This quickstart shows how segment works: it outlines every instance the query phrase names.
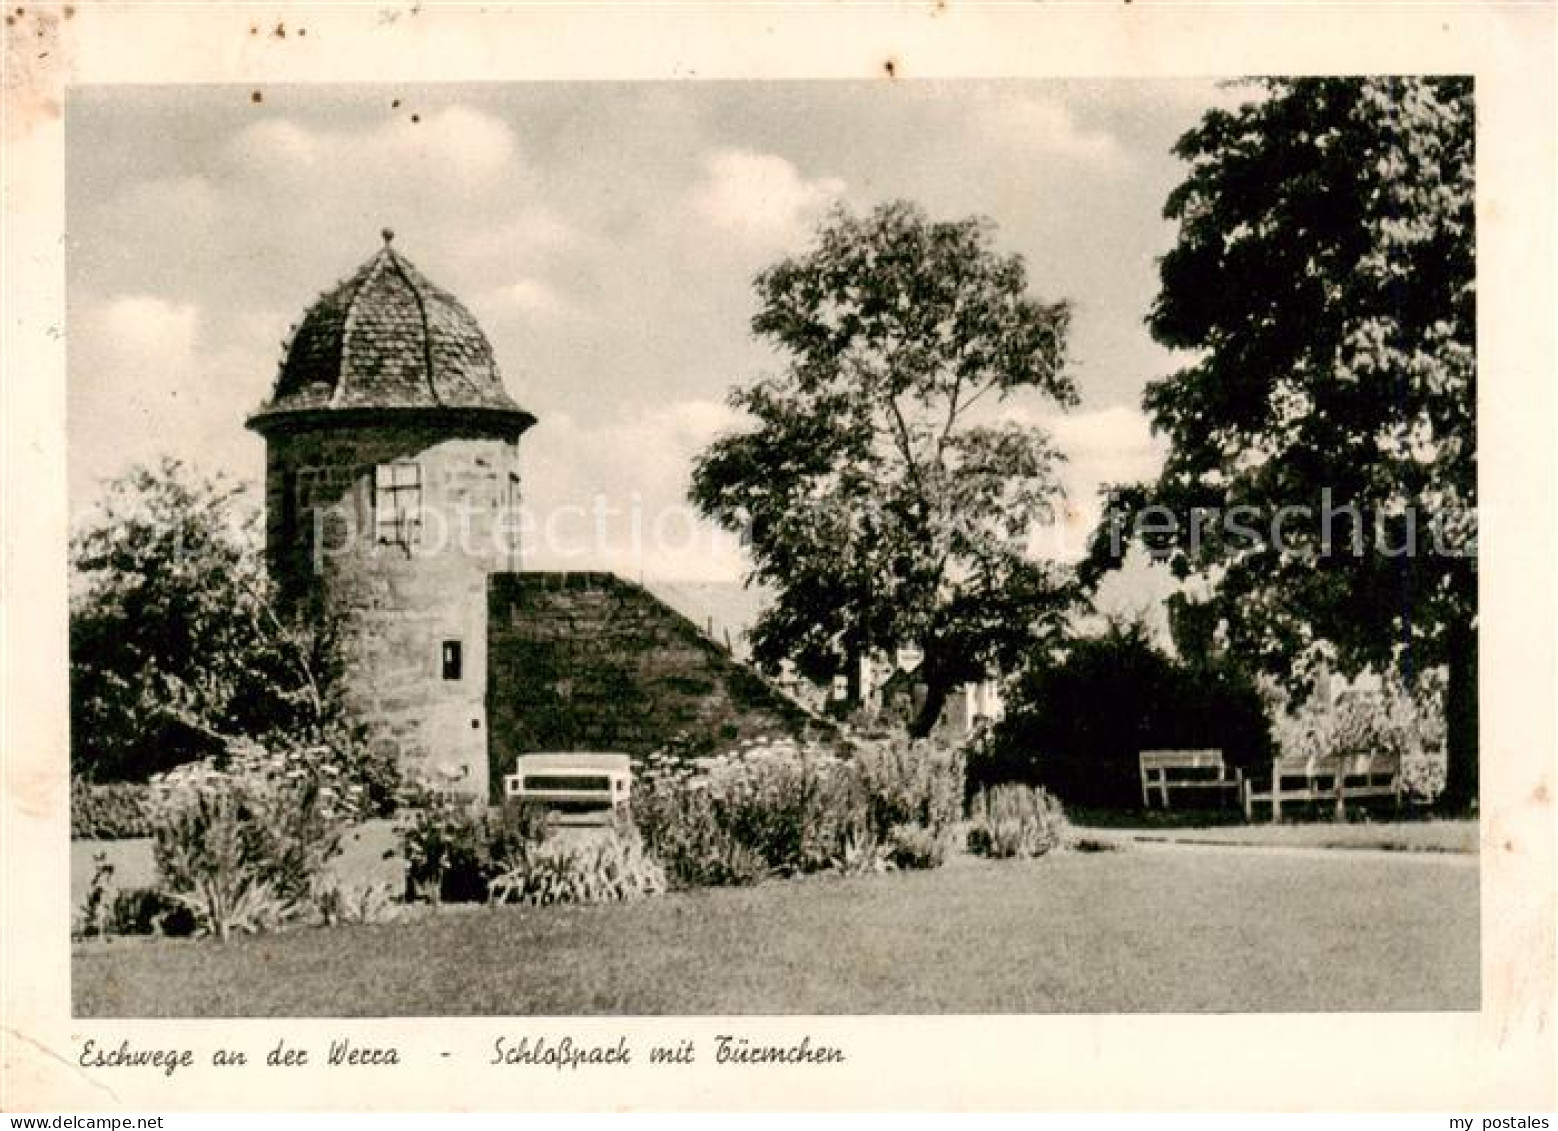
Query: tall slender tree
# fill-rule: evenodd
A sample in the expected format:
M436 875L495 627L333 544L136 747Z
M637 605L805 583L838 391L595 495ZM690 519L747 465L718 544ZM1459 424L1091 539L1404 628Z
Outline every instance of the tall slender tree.
M1057 630L1072 593L1070 578L1028 552L1034 525L1047 519L1058 494L1055 448L1041 430L1002 420L987 409L1024 390L1069 406L1077 397L1064 368L1069 308L1030 296L1022 258L997 252L990 223L977 219L934 223L915 205L897 201L860 218L838 210L823 223L812 248L760 274L753 330L787 358L784 371L732 392L731 403L753 419L752 430L717 440L697 461L691 495L703 512L747 537L756 580L771 586L778 597L754 627L754 651L761 660L795 659L812 676L854 671L859 656L911 645L921 650L926 699L911 728L922 735L936 725L951 687L1013 661L1037 640Z

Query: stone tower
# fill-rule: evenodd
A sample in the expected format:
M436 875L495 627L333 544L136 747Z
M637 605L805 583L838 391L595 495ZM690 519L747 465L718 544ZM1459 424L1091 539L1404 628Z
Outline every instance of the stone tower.
M393 233L384 231L384 246L354 274L309 307L287 345L271 399L246 422L267 441L267 560L285 599L336 619L345 628L349 693L377 744L392 751L405 769L472 795L487 793L487 578L490 573L517 570L518 442L534 419L506 394L489 342L470 313L451 295L430 282L393 247Z

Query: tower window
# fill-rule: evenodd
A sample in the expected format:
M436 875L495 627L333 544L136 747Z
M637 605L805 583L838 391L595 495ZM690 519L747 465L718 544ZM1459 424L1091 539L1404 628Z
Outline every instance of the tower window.
M421 482L419 465L412 461L377 465L375 471L374 511L377 540L380 544L398 545L409 549L415 544L420 525Z
M456 681L462 678L463 663L462 644L460 640L447 640L442 643L441 656L442 679L450 681Z

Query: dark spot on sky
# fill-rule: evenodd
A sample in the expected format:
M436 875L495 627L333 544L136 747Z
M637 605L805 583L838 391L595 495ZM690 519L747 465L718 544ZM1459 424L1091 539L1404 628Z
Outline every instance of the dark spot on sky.
M252 103L258 104L263 102L263 93L259 90L254 90L251 94L250 98Z
M287 32L284 22L279 22L272 31L272 35L277 38L286 38Z
M248 32L252 35L255 35L259 34L259 29L257 25L251 24Z
M295 33L300 37L306 37L307 31L306 27L299 27Z
M15 22L15 16L8 13L6 16L5 21L7 26L12 26Z
M419 114L413 113L410 120L414 124L419 123L421 119Z
M401 106L401 102L398 98L393 100L392 101L392 109L397 109Z
M890 78L895 78L897 75L897 63L893 58L889 58L883 63L883 68L886 74Z

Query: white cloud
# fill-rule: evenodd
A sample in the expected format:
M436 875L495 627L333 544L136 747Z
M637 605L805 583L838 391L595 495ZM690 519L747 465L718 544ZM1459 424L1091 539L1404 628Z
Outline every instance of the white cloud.
M301 169L311 171L322 149L321 136L289 120L281 118L269 118L245 126L228 145L227 156L235 169L250 175L258 174L267 178L290 175Z
M125 364L136 369L176 367L185 365L194 352L200 312L193 304L170 302L152 295L123 295L110 300L97 315L98 329Z
M262 467L259 441L240 427L243 417L261 402L274 371L273 339L267 335L271 319L257 316L223 320L208 329L202 308L146 293L85 299L72 315L70 345L73 371L91 374L91 380L72 380L67 387L71 441L69 474L74 498L95 497L97 481L121 475L136 463L150 463L172 451L206 472L222 471L252 483Z
M1124 159L1124 150L1114 136L1103 130L1082 128L1066 105L1047 99L1028 97L983 101L975 104L970 119L970 131L988 143L1034 149L1058 158L1097 165L1113 164Z
M846 184L834 176L806 180L791 162L780 156L726 148L710 155L705 162L705 177L692 189L691 202L694 210L717 230L766 247L784 243L803 233L828 205L842 195Z
M1022 405L1007 406L1000 415L1006 419L1043 428L1066 459L1058 470L1066 497L1056 521L1042 532L1037 546L1044 555L1064 560L1075 560L1085 549L1087 540L1102 515L1102 489L1108 485L1141 481L1154 477L1161 468L1166 449L1162 440L1153 436L1146 416L1131 405L1079 412L1036 411Z
M526 541L525 568L608 569L627 577L738 581L749 567L736 539L699 517L686 498L693 458L713 439L739 422L735 411L717 402L691 399L606 420L580 420L564 413L547 416L522 442L525 506L533 521L533 536Z
M311 177L326 169L349 171L353 184L428 180L449 184L486 186L501 178L517 157L518 146L511 128L499 118L467 107L451 106L412 120L407 116L395 117L368 131L350 132L308 128L286 118L270 117L246 126L228 144L226 156L235 174L261 177L269 181L288 180L303 174Z
M553 287L538 279L524 278L487 292L471 304L481 316L490 311L510 310L532 320L555 320L580 317L582 313Z
M1057 443L1074 461L1105 464L1114 469L1114 478L1122 480L1140 478L1155 474L1164 453L1163 442L1152 434L1150 422L1138 408L1122 405L1099 410L1070 413L1051 412L1040 414L1038 421L1050 431Z
M537 206L526 206L510 200L501 214L480 227L468 226L456 232L443 250L448 256L479 269L512 269L515 263L523 265L561 253L594 249L597 241L553 212Z

